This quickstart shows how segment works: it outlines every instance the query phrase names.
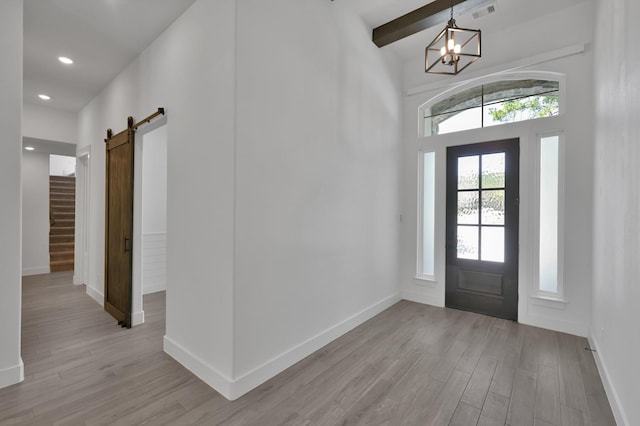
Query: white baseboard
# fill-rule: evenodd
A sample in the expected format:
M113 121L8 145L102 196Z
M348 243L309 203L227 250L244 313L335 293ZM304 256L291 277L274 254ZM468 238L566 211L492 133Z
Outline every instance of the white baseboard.
M618 426L631 426L618 396L618 394L610 378L610 375L604 361L600 355L600 351L596 340L590 335L588 339L590 347L596 351L593 354L597 368L603 383L608 400L615 418L615 420Z
M102 292L98 291L87 285L86 288L86 293L93 299L102 306L104 306L104 295Z
M163 291L166 291L166 285L143 285L143 295L155 293Z
M232 400L238 398L316 351L366 321L398 302L402 299L399 294L394 294L370 306L300 344L286 351L269 361L235 379L231 387Z
M22 276L28 276L35 275L46 274L50 273L50 267L48 266L43 266L41 267L23 268L22 272Z
M16 384L22 382L24 379L24 364L20 358L19 364L2 370L0 370L0 388L2 388Z
M582 337L588 336L588 326L583 323L579 323L544 317L537 315L519 315L518 319L518 323L546 329L559 332L570 334Z
M441 297L437 297L433 295L425 294L425 293L403 290L402 293L402 299L414 302L433 306L438 307L444 307L443 301Z
M221 394L226 398L230 400L234 400L231 390L232 380L221 373L206 362L198 357L166 335L163 340L163 350L195 375Z
M229 400L235 400L329 343L398 302L402 299L399 294L394 294L372 305L318 334L299 344L257 367L233 380L227 377L180 345L167 336L164 337L164 351Z
M142 310L143 311L135 312L132 315L132 326L135 326L140 325L144 323L144 311Z

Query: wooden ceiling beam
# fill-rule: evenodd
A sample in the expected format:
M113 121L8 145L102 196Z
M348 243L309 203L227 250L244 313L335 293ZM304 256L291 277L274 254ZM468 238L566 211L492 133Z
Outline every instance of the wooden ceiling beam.
M480 7L485 4L491 4L495 0L434 0L434 1L420 8L415 10L373 29L372 41L379 47L382 47L426 29L449 22L451 5L454 4L454 17L462 15Z

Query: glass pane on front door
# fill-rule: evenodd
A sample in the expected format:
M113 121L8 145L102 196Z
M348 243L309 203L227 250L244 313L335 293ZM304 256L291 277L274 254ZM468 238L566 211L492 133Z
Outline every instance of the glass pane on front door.
M462 192L458 192L458 224L463 225L478 225L479 223L480 202L479 197L479 191L464 191Z
M468 157L462 157L458 158L458 190L471 189L477 189L479 186L479 156L470 156Z
M488 190L482 192L482 208L481 221L483 225L504 225L505 205L505 190Z
M477 226L457 226L457 258L463 259L478 260L479 250L479 245L478 243L479 235Z
M481 238L482 243L481 246L481 261L504 262L504 248L505 244L504 237L504 227L482 227Z
M482 155L482 187L487 189L492 188L503 188L505 185L505 153L495 153L491 154Z

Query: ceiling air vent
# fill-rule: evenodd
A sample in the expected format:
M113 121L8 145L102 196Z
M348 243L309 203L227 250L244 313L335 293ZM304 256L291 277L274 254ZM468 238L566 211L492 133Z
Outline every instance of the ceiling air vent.
M478 10L472 13L473 18L476 19L487 15L495 12L495 5L493 4Z

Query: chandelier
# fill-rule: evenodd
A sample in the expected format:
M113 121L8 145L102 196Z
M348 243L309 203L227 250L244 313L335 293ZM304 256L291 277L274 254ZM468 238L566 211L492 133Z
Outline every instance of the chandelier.
M453 15L453 0L451 1L451 16L446 26L426 48L425 55L425 72L430 73L456 75L467 67L481 57L481 30L476 30L461 28L457 26Z

